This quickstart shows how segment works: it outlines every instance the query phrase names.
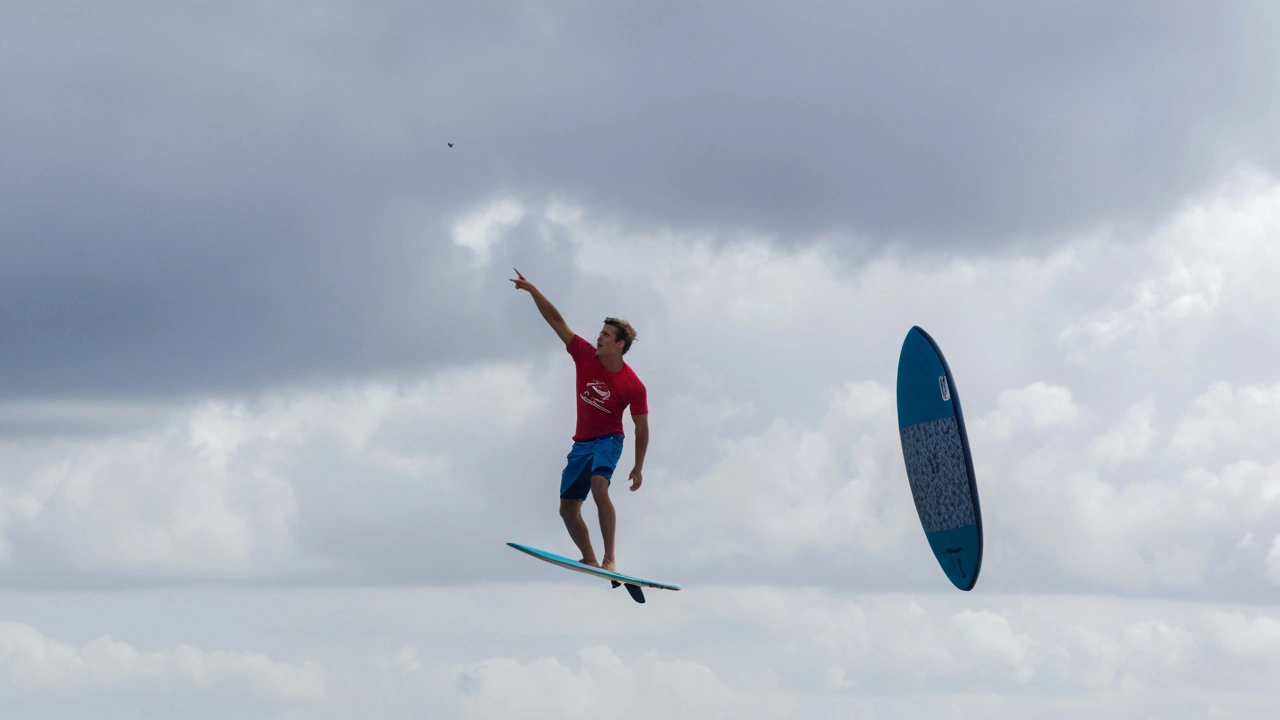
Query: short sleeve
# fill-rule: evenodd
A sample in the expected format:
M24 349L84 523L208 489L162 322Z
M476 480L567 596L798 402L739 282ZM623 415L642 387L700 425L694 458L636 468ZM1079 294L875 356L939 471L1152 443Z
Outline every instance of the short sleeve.
M633 418L638 415L647 415L649 411L647 403L647 390L643 383L637 378L635 381L635 385L630 405L631 414Z
M583 338L575 334L566 347L566 351L577 361L585 360L595 356L595 348Z

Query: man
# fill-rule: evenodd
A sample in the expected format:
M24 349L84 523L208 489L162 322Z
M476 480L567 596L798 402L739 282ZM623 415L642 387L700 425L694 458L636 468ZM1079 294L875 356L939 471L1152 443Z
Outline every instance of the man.
M631 492L637 490L642 482L642 468L649 436L646 388L623 359L636 337L634 329L626 321L610 317L605 320L594 347L573 332L553 305L516 270L515 289L529 292L543 317L565 344L576 365L577 423L573 446L562 474L560 493L560 513L572 539L582 554L582 564L615 571L614 542L616 515L608 493L613 473L622 453L624 440L622 413L629 404L636 431L635 464L629 475ZM604 547L604 557L598 561L590 542L588 528L581 515L581 508L589 491L596 504Z

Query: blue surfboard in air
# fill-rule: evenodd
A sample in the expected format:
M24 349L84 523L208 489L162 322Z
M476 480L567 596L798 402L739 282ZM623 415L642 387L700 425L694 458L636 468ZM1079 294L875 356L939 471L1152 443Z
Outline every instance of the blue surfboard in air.
M632 596L636 601L641 603L645 602L640 586L677 591L682 590L680 585L658 582L590 566L560 555L509 541L507 545L543 561L572 570L624 584Z
M959 590L970 591L976 582L982 562L983 535L979 500L970 449L954 378L937 343L921 328L913 327L906 336L900 354L897 379L897 408L902 449L910 486L920 520L933 553L949 579Z

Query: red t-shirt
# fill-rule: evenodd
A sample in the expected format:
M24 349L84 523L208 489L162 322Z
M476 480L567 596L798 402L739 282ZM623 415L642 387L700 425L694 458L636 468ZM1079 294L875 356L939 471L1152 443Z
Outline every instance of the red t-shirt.
M576 364L577 414L577 426L573 441L584 441L615 433L623 433L622 412L630 404L632 417L648 414L646 388L629 366L625 365L617 372L610 372L596 356L596 348L580 336L575 335L566 347Z

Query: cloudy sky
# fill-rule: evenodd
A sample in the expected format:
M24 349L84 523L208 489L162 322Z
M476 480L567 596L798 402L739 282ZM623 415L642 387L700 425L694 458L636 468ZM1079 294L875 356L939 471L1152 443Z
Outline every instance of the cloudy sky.
M524 3L223 2L31 2L0 5L0 704L5 717L378 718L792 718L1265 718L1280 707L1280 215L1280 7L1265 3L1049 2ZM573 364L526 294L511 289L513 265L547 294L577 333L593 338L606 314L629 318L640 334L627 359L649 388L652 439L640 492L617 492L619 568L685 585L639 606L604 584L536 562L505 547L507 540L573 552L556 511L558 480L573 429ZM973 593L954 591L932 557L915 514L899 448L893 392L898 350L912 324L926 328L945 350L965 406L987 534L982 577Z

